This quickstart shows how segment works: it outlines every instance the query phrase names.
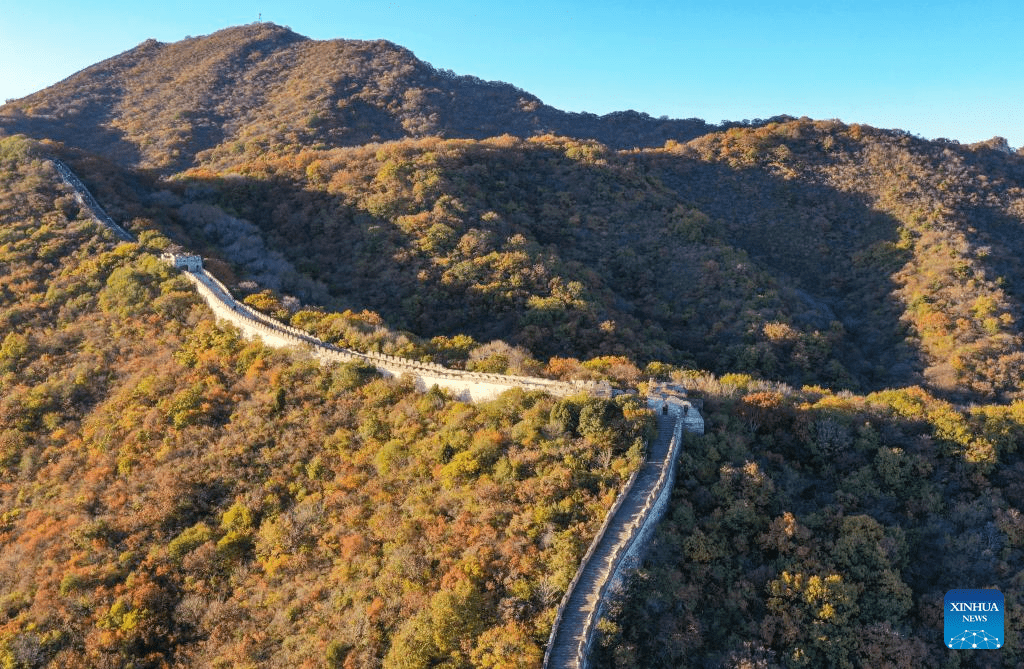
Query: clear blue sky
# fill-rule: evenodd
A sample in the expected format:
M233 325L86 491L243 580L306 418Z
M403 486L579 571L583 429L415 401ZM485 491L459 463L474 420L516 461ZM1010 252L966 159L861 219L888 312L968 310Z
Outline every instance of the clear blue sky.
M626 109L679 118L699 117L711 122L760 118L786 114L901 128L928 138L946 137L970 143L1001 134L1015 147L1024 146L1024 4L1021 0L835 1L718 0L546 2L523 0L518 2L314 0L304 2L219 0L166 2L0 0L0 99L21 97L150 38L170 42L257 20L257 15L313 38L389 39L437 67L511 83L564 110L603 113Z

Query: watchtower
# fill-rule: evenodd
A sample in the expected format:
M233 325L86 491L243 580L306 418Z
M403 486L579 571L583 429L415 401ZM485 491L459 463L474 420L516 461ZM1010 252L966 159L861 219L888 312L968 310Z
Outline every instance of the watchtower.
M202 258L197 255L190 255L170 253L162 253L161 260L173 267L196 273L201 272L203 268Z

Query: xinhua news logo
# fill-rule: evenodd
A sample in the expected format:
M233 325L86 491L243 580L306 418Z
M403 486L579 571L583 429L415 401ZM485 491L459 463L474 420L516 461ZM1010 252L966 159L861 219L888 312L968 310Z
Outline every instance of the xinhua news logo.
M944 599L944 644L951 649L1000 649L1004 643L1004 595L997 589L956 589L947 592Z

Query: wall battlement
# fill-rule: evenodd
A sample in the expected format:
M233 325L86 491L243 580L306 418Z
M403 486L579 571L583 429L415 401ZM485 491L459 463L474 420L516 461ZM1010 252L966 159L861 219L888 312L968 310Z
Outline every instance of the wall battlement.
M436 385L467 401L483 401L491 399L512 388L543 391L558 396L567 396L584 393L611 398L613 392L609 383L582 381L566 382L543 378L475 372L451 369L435 363L427 363L376 352L362 353L328 344L301 330L284 324L235 300L224 285L203 268L196 271L183 267L185 276L190 279L217 317L236 326L247 336L260 339L269 345L281 347L308 347L312 355L320 360L342 362L362 361L375 367L384 375L390 377L413 376L417 389L424 390Z

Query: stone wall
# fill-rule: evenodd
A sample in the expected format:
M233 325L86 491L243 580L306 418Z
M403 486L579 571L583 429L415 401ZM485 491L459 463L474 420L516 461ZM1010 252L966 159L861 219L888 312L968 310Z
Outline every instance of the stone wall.
M624 539L605 585L602 589L596 606L583 633L584 640L583 649L578 659L579 669L585 669L589 664L589 652L595 637L597 625L603 614L609 598L621 588L626 574L636 569L653 536L656 526L667 510L674 485L678 456L682 449L684 431L703 434L703 419L699 419L699 414L688 401L671 397L653 398L649 397L648 405L652 410L661 411L662 402L667 400L670 413L676 418L670 447L666 459L661 465L661 474L655 487L648 496L642 520L637 526L632 527L628 537Z
M77 177L64 163L55 159L53 163L58 173L64 182L74 190L76 199L83 208L87 209L92 217L102 225L110 230L122 241L135 242L137 239L110 218L81 181Z
M608 382L563 382L534 377L480 373L449 369L437 364L417 361L379 353L360 353L328 344L299 329L286 325L235 300L225 286L202 267L201 259L196 256L165 254L164 260L171 259L171 264L183 270L218 318L232 323L248 337L257 338L274 347L308 347L314 357L322 360L343 362L362 361L375 367L385 376L393 377L412 376L417 388L425 390L435 385L450 392L461 399L475 402L489 400L512 388L543 391L560 397L584 393L611 397L612 391ZM53 164L61 178L72 188L79 203L88 210L95 219L124 241L135 242L135 238L110 218L84 185L64 163L54 159Z
M426 390L435 385L466 401L476 402L489 400L512 388L543 391L558 396L566 396L584 393L611 396L611 390L607 383L591 382L564 382L535 377L469 372L447 368L438 364L418 361L375 352L361 353L328 344L299 329L286 325L235 300L223 284L204 269L197 272L184 272L213 311L217 317L238 327L247 337L257 338L274 347L306 347L315 358L326 361L339 362L361 361L373 366L385 376L392 377L412 376L417 389Z
M670 400L669 410L676 418L672 447L670 449L661 483L652 496L651 510L631 541L629 546L610 579L609 588L613 590L620 586L624 579L625 574L637 567L653 535L653 531L667 509L676 477L676 466L683 439L683 432L703 434L703 419L698 422L689 414L694 414L699 418L697 411L687 404Z
M627 572L637 565L649 543L657 523L667 509L675 479L676 464L683 445L683 432L703 433L703 421L689 400L659 393L648 395L648 407L659 414L665 407L671 415L673 426L664 460L647 462L632 474L610 510L584 557L557 610L543 662L544 669L568 666L579 669L587 666L589 653L604 606ZM602 555L600 574L595 582L601 585L595 596L595 604L583 620L577 613L566 618L566 608L573 597L573 592L580 584L581 576L591 563L607 534L614 542L610 555ZM568 625L568 636L577 646L572 649L572 660L566 660L563 652L561 661L555 660L554 645L559 635L559 626ZM620 507L631 497L642 506L636 515L624 525L620 519L613 527L613 520ZM652 486L642 485L637 489L637 477L643 469L652 465L657 468L658 475Z

